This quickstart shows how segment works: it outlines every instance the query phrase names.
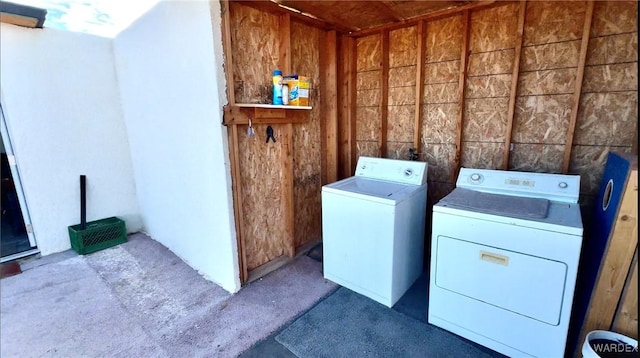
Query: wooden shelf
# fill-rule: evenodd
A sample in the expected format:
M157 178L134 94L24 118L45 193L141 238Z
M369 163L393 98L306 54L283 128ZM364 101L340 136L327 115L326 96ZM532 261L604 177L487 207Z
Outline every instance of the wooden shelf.
M245 108L255 108L278 109L282 109L305 110L310 110L313 108L310 106L301 106L283 105L261 104L240 103L236 103L235 106Z
M262 104L237 104L224 107L224 117L223 124L228 125L239 124L243 125L248 124L250 119L253 124L271 124L300 123L308 121L308 116L295 116L287 117L286 113L288 109L301 110L309 110L313 107L307 106L291 106Z

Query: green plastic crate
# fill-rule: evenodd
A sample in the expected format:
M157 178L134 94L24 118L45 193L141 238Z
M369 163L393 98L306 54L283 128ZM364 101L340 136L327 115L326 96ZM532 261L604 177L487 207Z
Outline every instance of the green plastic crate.
M123 243L127 241L125 222L117 217L111 217L95 221L87 222L84 231L79 224L68 227L71 244L73 250L82 255L97 251Z

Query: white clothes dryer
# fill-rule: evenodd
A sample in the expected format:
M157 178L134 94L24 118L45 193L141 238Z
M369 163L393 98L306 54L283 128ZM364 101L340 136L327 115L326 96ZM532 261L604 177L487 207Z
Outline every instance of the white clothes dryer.
M583 227L578 203L580 179L578 175L562 175L462 168L454 190L433 207L428 317L428 322L506 355L514 357L560 357L564 355L582 241Z

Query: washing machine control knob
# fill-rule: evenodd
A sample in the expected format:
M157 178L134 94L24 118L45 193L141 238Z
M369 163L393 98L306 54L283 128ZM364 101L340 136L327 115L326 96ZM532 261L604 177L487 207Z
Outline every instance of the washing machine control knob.
M558 184L561 189L566 189L568 186L569 185L565 182L561 182Z
M413 174L413 170L411 168L407 168L406 170L405 168L404 174L405 176L409 177Z
M480 181L481 177L481 175L477 173L475 173L470 176L471 181L476 182Z

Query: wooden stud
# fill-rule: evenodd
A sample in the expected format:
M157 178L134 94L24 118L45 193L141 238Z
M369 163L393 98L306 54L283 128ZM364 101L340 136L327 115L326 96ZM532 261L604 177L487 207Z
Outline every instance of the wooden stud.
M294 185L293 162L293 134L292 123L290 122L284 125L284 148L282 168L283 174L282 196L283 200L284 226L284 233L285 249L289 257L295 257L295 244L294 225L295 221L294 202ZM279 65L284 74L291 73L292 69L291 60L291 21L289 14L284 14L280 16L280 22L279 26L280 32L279 59Z
M322 76L321 85L321 99L322 103L321 108L321 133L325 134L321 144L323 156L322 161L322 184L336 181L338 176L338 110L337 101L338 97L337 93L338 89L337 74L337 36L336 31L330 31L323 34L322 49L320 55L320 67Z
M230 149L229 154L230 158L233 198L233 204L235 221L236 239L239 270L241 284L246 283L248 278L248 272L243 229L244 231L244 217L242 201L242 195L241 170L239 164L238 134L237 125L232 125L230 135L229 133ZM232 46L231 43L232 40L230 26L230 5L228 0L221 0L222 14L222 32L223 40L225 72L227 83L227 100L229 105L235 105ZM225 106L225 113L223 118L226 119L228 106Z
M421 21L434 20L455 15L459 13L489 7L495 5L503 5L508 2L504 2L491 0L488 1L482 0L472 2L466 5L446 9L432 12L424 15L414 17L403 22L389 24L353 32L349 35L356 38L371 35L385 30L388 31L400 28L412 26Z
M222 14L222 30L224 53L225 72L227 83L227 98L229 106L235 104L234 84L232 50L232 39L230 25L230 4L228 0L221 0Z
M279 27L280 34L279 39L280 39L279 48L279 59L278 63L280 68L283 72L283 74L290 74L292 70L291 61L291 19L289 14L284 14L280 16Z
M518 19L518 24L513 65L509 103L507 118L507 123L505 137L505 141L501 169L504 170L508 170L509 159L511 148L511 143L515 110L515 106L517 94L520 60L521 55L525 21L526 7L526 0L521 0L520 5Z
M383 158L387 157L387 146L388 112L388 99L389 85L388 81L389 67L389 30L381 30L381 50L382 54L381 73L381 89L380 110L381 118L379 142L379 157Z
M583 80L588 47L594 4L594 0L589 0L586 7L584 22L580 54L576 77L572 110L567 130L562 173L568 173L570 164L572 148L580 101L582 84Z
M461 158L464 114L465 102L465 86L467 70L467 65L469 42L469 28L470 12L466 10L463 15L463 23L461 49L458 89L458 116L456 124L456 133L454 170L452 173L451 182L455 182L461 163Z
M634 258L626 280L624 291L616 313L612 327L612 331L637 339L638 335L638 251L636 246Z
M636 167L632 167L628 175L626 186L622 195L621 201L605 251L592 295L579 342L583 342L587 333L597 329L609 330L613 323L613 319L618 305L637 245L638 196L638 172L636 163Z
M238 128L236 124L231 126L230 141L230 158L233 196L236 236L238 255L240 278L241 283L246 283L248 278L248 272L246 254L244 240L244 216L242 200L242 195L241 170L239 164Z
M341 117L339 122L340 140L339 152L340 154L340 169L339 178L345 178L352 175L352 171L355 165L354 161L355 155L355 129L352 134L352 130L355 126L355 113L356 101L355 97L356 85L355 61L352 61L355 54L355 39L344 35L340 36L341 80L341 94L338 99L341 110Z
M284 138L283 169L282 167L283 175L282 187L283 193L283 212L285 216L284 221L284 233L285 247L288 257L295 257L295 247L294 224L295 220L294 203L294 194L293 155L293 134L292 123L284 124Z
M357 164L356 132L357 88L357 43L355 39L351 38L349 40L349 74L349 85L348 98L349 116L348 120L349 124L349 145L350 159L348 176L355 175L355 168Z
M415 104L414 137L414 149L419 153L421 149L421 140L422 132L421 134L422 125L421 120L423 111L422 109L424 86L424 75L425 47L426 37L425 30L426 26L424 21L419 21L417 27L417 45L418 49L417 53L416 72L416 91Z

